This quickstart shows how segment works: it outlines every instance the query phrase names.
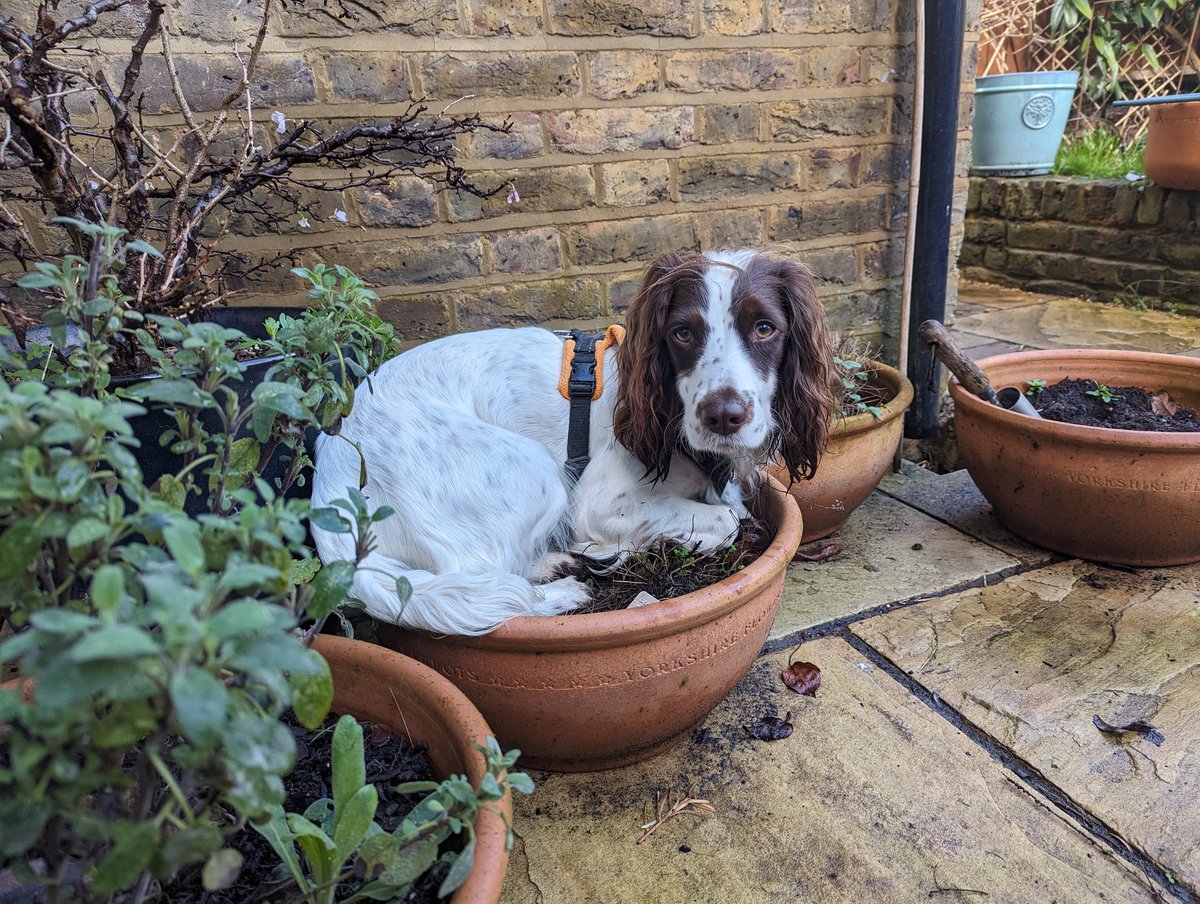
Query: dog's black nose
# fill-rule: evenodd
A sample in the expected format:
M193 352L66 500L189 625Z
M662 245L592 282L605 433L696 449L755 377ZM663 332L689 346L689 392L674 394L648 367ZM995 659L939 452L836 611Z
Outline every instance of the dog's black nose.
M749 418L749 407L733 390L720 390L707 397L699 408L700 419L705 428L716 434L726 436L737 433Z

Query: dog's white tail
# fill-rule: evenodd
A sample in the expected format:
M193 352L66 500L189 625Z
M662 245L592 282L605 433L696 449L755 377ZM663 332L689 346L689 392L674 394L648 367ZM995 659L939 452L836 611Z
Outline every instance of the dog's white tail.
M397 560L372 552L359 566L349 596L362 602L368 614L382 621L449 635L478 635L488 633L510 618L521 615L554 615L569 611L587 601L589 595L585 586L573 577L536 585L516 574L499 570L476 574L453 573L439 574L409 568ZM314 527L313 532L320 558L325 562L352 559L355 553L352 534L334 534ZM402 604L397 591L397 578L406 578L412 586L411 596Z

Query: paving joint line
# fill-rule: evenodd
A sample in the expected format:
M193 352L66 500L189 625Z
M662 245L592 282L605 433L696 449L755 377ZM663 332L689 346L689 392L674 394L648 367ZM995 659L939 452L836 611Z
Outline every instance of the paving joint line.
M864 639L844 627L840 633L841 638L933 711L961 732L1001 765L1079 826L1083 832L1112 851L1144 875L1151 882L1151 891L1160 896L1165 893L1186 904L1200 904L1200 897L1169 877L1168 873L1143 851L1128 841L1044 776L1038 768L1006 747L948 703L935 692L928 689Z
M1010 549L1000 545L1000 541L978 536L967 532L947 518L935 513L920 508L901 496L882 487L877 487L876 491L896 501L913 509L921 514L953 529L967 538L985 545L1012 558L1019 559L1019 555ZM1050 553L1050 558L1044 561L1036 563L1023 563L1039 567L1044 567L1067 561L1074 557L1048 550L1044 550ZM1019 541L1022 539L1013 535L1014 539ZM936 475L940 477L948 475Z
M875 607L795 631L765 643L758 656L768 655L819 638L840 634L853 624L901 609L972 589L982 588L1016 575L1025 574L1057 563L1019 563L988 574L952 585L937 591L881 604Z

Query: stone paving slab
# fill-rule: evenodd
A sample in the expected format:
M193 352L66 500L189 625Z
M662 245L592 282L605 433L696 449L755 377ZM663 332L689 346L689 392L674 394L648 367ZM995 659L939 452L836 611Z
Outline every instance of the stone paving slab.
M992 310L1005 309L1043 303L1052 296L1027 292L1017 288L965 279L959 282L956 307L956 313L973 313L980 309Z
M884 604L945 590L1020 565L1019 561L877 490L858 508L838 534L805 548L817 549L831 542L843 547L840 555L821 563L794 562L789 568L781 606L769 636L776 639L819 624L863 612Z
M944 522L1026 564L1044 564L1058 558L1055 553L1024 541L998 522L990 505L980 492L965 469L940 475L905 460L900 473L887 472L878 488L884 493Z
M515 801L514 825L518 836L502 900L508 904L756 904L760 902L988 902L992 904L1154 900L1142 877L1018 785L1000 764L880 670L866 666L860 654L842 639L828 638L804 644L800 654L822 668L822 686L816 698L795 696L778 681L787 654L765 656L691 739L647 763L608 772L578 775L535 773L536 791ZM639 845L640 827L651 818L656 793L690 790L710 801L716 813L676 817ZM769 706L791 712L796 731L789 739L770 743L751 740L741 727Z
M956 330L951 333L958 347L966 352L968 357L972 360L978 360L987 357L1019 351L1026 350L1027 346L1017 343L1002 341L971 333L962 333Z
M1069 299L1055 299L1040 304L1020 306L961 316L956 320L955 330L989 337L1034 348L1092 348L1135 349L1171 353L1179 353L1200 348L1200 319L1153 311L1136 311L1115 306Z
M855 625L852 631L1028 763L1064 792L1171 873L1194 893L1200 893L1200 640L1200 566L1124 572L1075 560L1006 579L1003 583L926 602ZM1113 725L1148 719L1166 736L1160 747L1134 733L1114 737L1100 732L1091 721L1097 715Z

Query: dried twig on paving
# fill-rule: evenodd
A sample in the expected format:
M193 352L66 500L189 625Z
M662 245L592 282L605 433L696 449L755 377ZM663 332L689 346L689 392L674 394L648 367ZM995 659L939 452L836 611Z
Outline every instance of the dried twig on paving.
M664 795L656 795L656 816L648 822L642 825L643 833L636 843L640 844L653 834L664 823L673 818L686 814L698 815L703 812L716 813L715 809L708 800L671 792Z

